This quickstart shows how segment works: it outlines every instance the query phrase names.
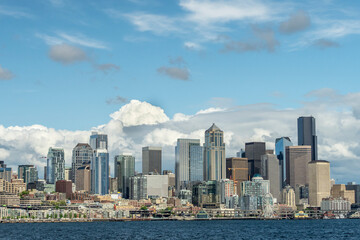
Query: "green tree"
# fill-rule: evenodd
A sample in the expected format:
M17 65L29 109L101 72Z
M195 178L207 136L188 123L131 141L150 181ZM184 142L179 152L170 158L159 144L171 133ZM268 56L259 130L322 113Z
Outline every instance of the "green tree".
M73 215L70 211L69 216L70 219L71 217L72 219Z
M143 210L147 210L149 209L145 206L143 206L139 209Z
M63 218L63 214L61 212L59 216L61 218Z
M77 214L75 212L74 217L75 218L77 218Z
M66 212L64 215L64 218L67 218L68 216Z

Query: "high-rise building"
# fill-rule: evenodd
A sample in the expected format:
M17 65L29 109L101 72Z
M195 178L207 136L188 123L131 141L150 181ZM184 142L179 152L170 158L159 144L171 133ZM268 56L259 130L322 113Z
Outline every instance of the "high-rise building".
M55 187L55 191L60 193L64 193L66 194L66 198L71 198L72 192L72 184L73 184L71 180L60 180L56 182Z
M296 203L295 192L293 188L290 186L288 185L284 187L282 191L282 203L290 207L294 210L296 210Z
M25 184L32 183L33 183L38 180L38 173L37 168L33 165L19 165L18 168L18 179L23 179Z
M90 163L86 164L85 164L82 166L77 168L76 171L76 181L75 183L77 192L78 191L83 191L89 193L91 192L91 172Z
M355 202L356 204L360 204L360 184L356 184L355 182L349 182L346 186L346 190L354 190L355 192Z
M312 161L308 163L309 193L309 205L313 207L320 207L322 199L330 197L330 163L327 161L322 160L318 160L316 161Z
M106 195L109 191L109 154L107 150L105 149L98 149L94 151L94 154L93 159L91 163L91 192L94 194Z
M299 117L297 121L298 127L298 145L301 146L307 145L311 146L311 160L313 161L318 159L317 153L317 140L316 131L315 118L311 116L309 117Z
M54 148L50 147L48 152L47 159L47 164L46 179L47 183L51 184L55 184L58 180L64 180L65 178L65 166L64 149L60 148Z
M244 181L241 183L241 187L240 208L243 210L251 210L262 209L266 199L268 200L268 201L271 205L273 204L273 200L270 193L270 184L269 180L265 180L259 175L261 174L255 174L251 181Z
M122 197L128 199L130 194L130 180L129 178L135 175L135 157L130 154L121 154L123 155L119 155L115 156L114 161L114 175L117 179L117 181L118 191L122 193Z
M352 204L355 203L355 190L347 190L345 184L334 184L331 188L331 194L330 192L331 197L335 198L339 198L346 199Z
M286 149L286 162L287 160L286 167L286 172L287 176L286 179L287 185L289 185L294 188L298 185L307 185L308 183L307 179L308 173L308 164L311 160L311 146L287 146Z
M93 150L98 149L104 149L108 150L108 136L105 134L96 132L92 132L92 135L90 137L90 145Z
M69 180L72 181L72 168L70 167L65 167L65 180Z
M8 182L11 182L12 168L10 168L6 167L6 164L5 167L4 167L0 168L0 179L3 179Z
M72 170L71 179L75 184L76 180L76 171L77 169L85 164L91 163L91 162L93 155L93 150L89 144L85 143L79 143L73 148L72 155ZM93 137L91 141L93 141L94 146L96 146L97 138ZM103 137L106 139L106 144L107 146L107 137Z
M225 150L224 135L223 131L218 128L214 123L209 129L205 131L204 156L204 180L208 181L210 180L214 180L218 181L226 177L226 167Z
M227 179L222 179L220 182L220 200L222 204L224 204L229 201L229 199L235 195L237 195L236 192L236 186L233 180Z
M234 181L236 186L236 193L239 197L241 194L241 188L240 186L241 182L249 180L248 179L248 159L246 158L233 157L231 158L226 158L226 178Z
M118 193L118 180L115 176L115 178L109 178L109 193Z
M221 185L219 181L217 181L211 180L213 181L209 181L196 183L192 186L192 204L199 207L206 208L219 208L221 199Z
M142 150L142 174L146 175L150 173L157 174L161 174L162 172L162 148L160 147L153 147L147 146L149 147L143 147Z
M142 199L162 197L167 198L168 196L168 176L166 175L140 175L136 176L130 177L130 199L138 200Z
M182 189L187 189L190 187L189 183L196 181L203 181L203 160L204 162L203 153L203 148L200 144L200 139L177 139L177 146L175 146L175 172L176 182L175 180L176 189L178 192Z
M275 142L275 154L276 154L278 159L279 159L280 168L281 186L282 188L285 187L286 183L286 150L285 150L287 146L293 146L293 145L289 137L280 137L282 138L277 138Z
M269 180L270 182L270 192L273 196L275 198L280 201L281 199L281 192L282 186L280 174L280 165L276 155L272 154L266 154L261 156L261 175L265 180Z
M266 152L265 142L248 142L250 143L245 143L245 156L248 160L248 172L251 179L255 174L260 174L261 164L261 156L265 154Z

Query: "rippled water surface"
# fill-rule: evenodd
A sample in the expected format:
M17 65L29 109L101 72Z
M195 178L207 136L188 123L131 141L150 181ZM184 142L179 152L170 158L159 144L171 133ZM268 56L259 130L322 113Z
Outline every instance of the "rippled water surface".
M266 221L256 220L239 220L185 221L120 222L67 223L33 223L11 224L0 224L0 239L268 239L345 239L360 239L360 219L343 219L341 220L270 220Z

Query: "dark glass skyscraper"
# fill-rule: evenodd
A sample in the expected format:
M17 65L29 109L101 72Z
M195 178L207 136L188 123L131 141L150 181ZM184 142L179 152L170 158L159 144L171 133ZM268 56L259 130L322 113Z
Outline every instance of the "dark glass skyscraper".
M266 152L265 142L252 142L248 143L245 143L245 156L248 160L248 172L251 179L255 174L260 174L261 164L261 156L265 154Z
M315 118L311 116L309 117L299 117L297 121L298 125L298 146L307 145L311 146L311 159L314 161L318 159L317 152L317 138L316 133Z
M281 184L282 189L286 184L286 153L285 148L288 146L293 146L293 145L289 137L280 137L282 138L277 138L275 142L275 155L276 153L278 160L279 158L279 163L281 171L280 174L282 186Z

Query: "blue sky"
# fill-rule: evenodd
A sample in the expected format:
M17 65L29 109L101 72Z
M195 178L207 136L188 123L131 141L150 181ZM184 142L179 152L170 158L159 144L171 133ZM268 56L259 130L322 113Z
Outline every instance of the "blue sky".
M40 157L46 155L48 148L54 146L65 147L67 165L71 163L71 149L79 142L87 142L92 128L109 134L111 157L122 152L132 152L137 158L136 168L141 170L141 146L156 145L163 147L164 168L174 169L174 146L178 137L203 138L204 132L214 122L226 132L227 156L232 156L249 141L265 141L268 148L274 148L275 137L290 136L296 145L296 118L302 115L316 116L320 158L331 161L333 177L339 181L360 180L355 166L360 167L360 145L357 138L360 133L360 94L358 58L360 50L360 2L333 0L304 1L226 0L179 0L173 1L139 0L105 1L35 0L0 0L0 160L5 160L11 165L33 163L40 167L46 163Z
M177 112L192 114L201 109L213 106L250 104L268 102L283 108L298 107L303 100L304 95L313 90L324 88L332 88L344 93L359 91L358 77L360 70L357 66L358 45L360 29L359 3L338 1L307 1L300 3L296 1L204 1L146 1L138 0L126 1L68 1L64 0L42 1L20 1L0 1L0 66L13 74L12 79L0 81L2 92L0 97L2 113L1 124L6 126L40 124L62 129L84 130L108 120L108 115L130 99L139 99L162 107L170 117ZM81 59L64 63L49 57L51 47L63 44L80 50L85 56ZM186 80L176 79L158 71L162 66L164 71L169 68L178 68L190 76ZM300 13L299 23L293 22L294 31L285 33L280 31L280 25ZM256 28L260 33L273 34L273 40L263 40L256 36ZM103 64L108 67L105 73L95 67ZM245 50L237 43L250 45L251 50ZM226 44L232 45L233 49L226 50ZM119 95L123 101L114 101ZM323 45L317 45L317 41L323 41ZM215 9L217 4L224 7Z

